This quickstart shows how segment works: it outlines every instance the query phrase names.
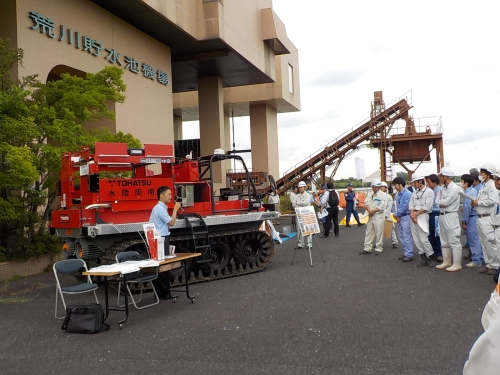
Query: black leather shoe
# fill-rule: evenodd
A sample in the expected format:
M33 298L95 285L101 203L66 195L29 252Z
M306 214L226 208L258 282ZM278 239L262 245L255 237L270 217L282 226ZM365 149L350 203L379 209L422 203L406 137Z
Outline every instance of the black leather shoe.
M420 254L420 260L419 264L416 265L416 267L424 267L428 265L428 260L425 254Z
M407 258L403 255L399 257L398 260L402 260L401 261L405 258Z
M347 224L346 223L346 227L351 227L351 225Z
M325 234L318 236L321 238L326 238L330 237L327 235L323 235Z
M358 227L361 226L366 225L363 223L358 223Z
M405 256L402 260L404 262L409 262L413 261L413 258L409 258Z
M371 252L366 251L362 250L364 251L360 251L359 254L360 255L371 255Z

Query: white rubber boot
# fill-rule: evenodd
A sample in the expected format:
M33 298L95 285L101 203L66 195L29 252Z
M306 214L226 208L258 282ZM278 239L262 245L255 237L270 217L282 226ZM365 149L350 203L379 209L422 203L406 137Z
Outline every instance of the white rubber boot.
M452 266L452 262L451 261L452 255L451 248L442 248L443 260L442 264L436 266L435 268L438 269L445 269L448 267Z
M453 265L450 267L446 268L446 271L451 272L460 271L462 268L462 264L461 266L462 260L462 248L454 248L453 250L452 248L453 258Z

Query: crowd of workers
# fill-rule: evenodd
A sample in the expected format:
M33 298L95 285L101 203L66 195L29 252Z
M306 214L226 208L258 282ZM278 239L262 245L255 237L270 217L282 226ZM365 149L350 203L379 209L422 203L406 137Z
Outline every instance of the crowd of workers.
M462 229L466 234L469 251L467 267L477 267L479 272L495 276L500 265L500 231L498 227L500 223L499 206L500 174L492 164L484 164L478 172L461 175L461 187L453 181L454 174L450 167L443 167L438 175L420 176L416 175L412 177L412 193L406 188L404 179L397 177L391 183L396 191L392 211L397 222L398 233L402 244L403 253L399 259L404 262L411 262L414 258L414 251L419 253L420 261L419 266L434 266L438 269L445 269L450 272L459 271L462 267L462 245L460 239ZM376 180L371 183L373 192L365 205L378 208L384 210L388 200L379 191L382 182ZM374 224L366 228L374 231L376 235L366 233L365 248L361 254L365 254L371 252L370 241L372 237L377 238L383 234L383 228L376 217L377 213L368 211L370 216L369 222L373 220ZM461 198L463 198L463 207L460 213ZM375 250L381 251L381 247Z
M391 241L395 249L401 241L402 253L399 259L403 262L412 262L417 252L419 260L417 267L431 266L451 272L462 270L462 252L463 248L460 237L464 230L468 242L464 246L469 249L466 267L477 268L480 273L495 275L500 267L500 217L499 208L500 172L490 163L483 165L478 172L461 175L461 185L454 182L454 174L450 167L443 167L439 173L426 176L416 175L412 177L410 186L400 177L395 178L389 187L386 182L375 179L371 182L372 192L368 193L365 202L365 214L368 218L363 251L359 251L359 255L380 254L383 250L384 227L387 221L396 221L392 228ZM301 181L291 193L290 198L293 208L317 205L320 211L325 210L322 238L328 237L332 229L335 236L339 237L338 212L339 193L335 190L332 182L321 186L318 192L309 195L306 183ZM356 210L357 197L350 183L344 195L346 203L346 227L350 227L351 214L359 225L363 225ZM305 246L303 236L298 232L298 249Z

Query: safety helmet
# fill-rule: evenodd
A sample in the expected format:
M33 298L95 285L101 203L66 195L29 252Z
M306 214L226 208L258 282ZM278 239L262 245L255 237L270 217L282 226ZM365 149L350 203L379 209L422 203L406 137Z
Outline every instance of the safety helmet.
M420 175L415 175L413 176L412 177L411 183L412 182L414 182L420 180L425 180L424 176Z
M453 170L449 167L444 167L440 170L439 174L443 176L447 176L452 177L454 176Z
M387 189L388 186L386 182L382 181L380 186L382 187L386 187Z
M480 167L482 168L479 169L485 170L491 174L495 174L497 172L496 168L493 164L489 163L487 163Z
M381 185L381 181L378 179L373 179L370 186L373 187L380 187Z
M298 187L306 187L307 186L305 182L303 181L301 181L298 183Z

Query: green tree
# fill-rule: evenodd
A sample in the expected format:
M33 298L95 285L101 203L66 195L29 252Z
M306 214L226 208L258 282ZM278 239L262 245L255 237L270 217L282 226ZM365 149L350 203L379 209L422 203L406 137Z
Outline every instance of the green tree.
M397 172L397 177L401 177L406 181L408 181L408 173L404 171L399 171L401 172Z
M479 172L477 168L472 168L469 170L469 174L472 174L474 172L478 173Z
M132 147L141 147L140 142L131 135L121 133L113 134L107 129L87 131L83 128L86 123L105 118L114 118L114 113L109 110L106 103L111 102L122 103L125 99L123 93L126 88L121 77L124 71L116 67L107 67L95 74L87 74L86 79L63 74L61 79L44 84L36 80L35 76L26 77L21 80L12 80L9 73L15 64L22 65L23 51L10 48L9 42L0 38L0 256L23 257L36 253L44 247L43 242L47 240L46 222L49 218L50 202L57 197L55 188L59 173L62 152L78 150L83 145L93 146L96 141L125 141Z

